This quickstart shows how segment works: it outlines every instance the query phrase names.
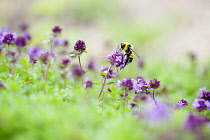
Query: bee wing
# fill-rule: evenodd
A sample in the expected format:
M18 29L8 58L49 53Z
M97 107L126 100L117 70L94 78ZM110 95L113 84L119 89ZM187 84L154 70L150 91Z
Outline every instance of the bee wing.
M138 57L140 60L140 57L134 50L130 48Z

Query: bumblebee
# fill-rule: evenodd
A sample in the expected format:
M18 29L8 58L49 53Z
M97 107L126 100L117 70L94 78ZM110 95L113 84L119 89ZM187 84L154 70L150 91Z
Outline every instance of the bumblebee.
M122 42L118 48L118 50L119 52L124 51L125 51L124 57L125 56L127 58L124 66L125 66L133 61L134 56L134 52L136 54L139 59L140 57L133 49L133 47L130 43L126 42Z

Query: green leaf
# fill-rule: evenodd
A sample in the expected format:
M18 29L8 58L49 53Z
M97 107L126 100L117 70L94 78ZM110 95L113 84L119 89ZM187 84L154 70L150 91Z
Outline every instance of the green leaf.
M96 85L101 85L101 83L92 83Z
M68 55L72 57L73 56L79 56L76 54L72 54Z
M104 61L101 63L110 63L110 61Z
M104 71L106 72L100 72L101 75L107 75L108 71Z
M110 82L105 85L108 85L113 84L115 82Z

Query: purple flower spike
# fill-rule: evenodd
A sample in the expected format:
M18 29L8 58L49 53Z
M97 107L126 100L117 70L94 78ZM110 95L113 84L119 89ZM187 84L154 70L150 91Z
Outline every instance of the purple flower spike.
M188 101L184 99L182 99L176 103L176 106L179 107L184 107L188 106Z
M72 76L73 75L77 78L81 77L84 73L82 69L78 66L77 65L73 68L72 72Z
M137 77L134 83L134 87L133 85L135 92L136 90L136 94L150 94L150 92L148 91L150 88L150 87L147 81L142 77Z
M18 47L24 47L26 44L26 38L22 36L18 36L20 37L17 37L15 41L15 45Z
M16 36L16 34L14 33L6 33L4 36L4 37L2 41L4 44L8 44L9 45L14 43Z
M125 78L121 81L118 81L117 86L123 87L127 89L128 90L132 91L133 89L133 85L135 80L130 78Z
M88 69L91 70L96 69L96 66L93 60L89 61L89 62L87 66Z
M70 60L68 59L63 59L61 65L60 63L60 68L63 69L67 67L67 66L70 62Z
M87 80L85 84L86 84L86 88L88 88L92 87L93 83L91 82L93 81Z
M84 41L83 40L79 40L75 43L74 48L75 50L81 52L85 51L86 49L86 45Z
M30 62L35 63L36 63L38 58L40 57L42 49L41 47L31 47L28 49L28 53L30 60Z
M107 56L110 61L111 64L117 66L115 67L120 67L120 69L123 69L125 64L124 63L124 55L120 52L115 51L113 52Z
M55 26L52 30L52 31L54 34L56 36L61 33L62 30L63 29L58 26Z
M190 114L187 119L184 127L185 130L190 130L199 128L204 125L204 124L208 122L208 120L206 118L199 116L191 114Z
M205 103L205 100L203 99L198 99L196 98L193 103L193 107L197 109L198 111L202 111L207 109L207 107Z
M156 88L160 87L160 81L155 78L152 80L151 79L149 84L152 89L158 89Z

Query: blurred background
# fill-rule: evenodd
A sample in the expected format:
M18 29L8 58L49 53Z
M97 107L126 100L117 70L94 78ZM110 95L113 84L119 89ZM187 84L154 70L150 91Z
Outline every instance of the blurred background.
M178 0L174 1L164 0L107 0L100 1L96 0L15 0L0 0L0 26L8 27L17 32L19 26L23 23L29 24L29 29L32 34L32 44L44 45L41 43L47 38L46 33L49 33L54 26L57 25L61 26L63 29L62 33L64 38L70 42L70 49L65 51L71 51L74 44L79 38L86 42L88 54L85 54L89 57L97 58L97 60L104 60L107 54L124 41L130 42L135 47L135 51L143 58L150 59L166 60L170 62L173 61L182 61L188 52L196 54L199 61L202 61L209 57L210 43L210 0L199 0L195 1L189 0Z

